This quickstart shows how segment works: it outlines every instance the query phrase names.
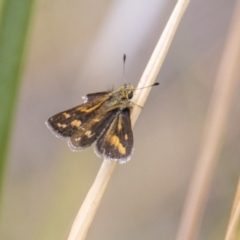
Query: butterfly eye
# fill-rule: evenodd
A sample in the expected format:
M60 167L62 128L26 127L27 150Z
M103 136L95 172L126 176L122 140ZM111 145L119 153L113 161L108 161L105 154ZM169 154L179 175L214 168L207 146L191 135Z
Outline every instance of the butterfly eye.
M128 93L128 99L131 99L133 97L133 93L134 92L130 91Z

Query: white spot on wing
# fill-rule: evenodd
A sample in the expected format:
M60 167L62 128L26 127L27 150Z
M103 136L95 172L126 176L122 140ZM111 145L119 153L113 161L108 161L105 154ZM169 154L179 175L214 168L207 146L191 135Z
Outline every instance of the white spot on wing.
M45 122L45 123L48 129L52 132L54 136L58 138L64 139L67 137L65 137L60 134L49 124L48 120L46 121Z
M84 101L85 104L88 100L88 97L86 96L82 96L82 98Z
M85 147L77 147L72 144L71 139L70 137L68 140L68 146L69 146L71 150L76 152L77 151L81 151L88 147L89 146Z

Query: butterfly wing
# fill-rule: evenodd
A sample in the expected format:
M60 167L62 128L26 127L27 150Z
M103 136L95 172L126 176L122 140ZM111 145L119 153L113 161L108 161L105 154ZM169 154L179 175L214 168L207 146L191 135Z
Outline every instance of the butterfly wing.
M84 102L85 103L91 101L96 98L99 98L100 96L104 96L110 93L111 92L99 92L95 93L92 93L88 94L85 96L83 96Z
M115 118L118 111L116 110L112 110L114 111L102 112L93 118L92 120L85 123L70 137L68 143L71 149L75 151L82 150L85 148L89 147L94 142L98 139L105 130L113 120Z
M121 164L130 160L133 149L133 136L130 117L130 112L129 108L126 108L117 112L115 117L102 134L97 141L95 148L95 151L98 156L102 157L107 160L114 160L119 161Z
M46 124L51 131L58 137L70 137L83 126L83 124L90 121L98 115L100 111L101 107L109 98L109 93L105 92L100 92L102 93L95 93L93 97L91 93L90 99L81 105L78 106L68 110L64 111L53 116L46 121Z

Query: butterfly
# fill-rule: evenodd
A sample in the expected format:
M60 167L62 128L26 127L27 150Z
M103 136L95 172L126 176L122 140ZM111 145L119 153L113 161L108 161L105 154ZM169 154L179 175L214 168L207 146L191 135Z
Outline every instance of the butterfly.
M123 163L129 161L133 152L133 135L130 117L131 110L133 106L131 100L136 89L130 84L123 84L125 85L114 91L108 92L100 92L87 94L84 98L84 103L78 106L59 113L49 118L45 123L48 127L57 137L66 138L71 149L74 151L82 150L90 146L95 142L95 152L98 156L110 161L113 160ZM156 83L151 86L160 84Z
M125 85L114 91L91 93L83 97L84 103L68 110L61 112L49 118L46 122L47 127L58 137L66 138L71 149L74 151L82 150L91 146L95 141L95 152L97 156L101 157L105 160L111 161L114 160L123 163L129 161L133 152L133 146L134 142L130 116L131 111L133 104L131 101L136 90L133 85L129 84L123 84ZM156 83L150 86L158 85L160 83ZM124 62L126 57L124 56Z

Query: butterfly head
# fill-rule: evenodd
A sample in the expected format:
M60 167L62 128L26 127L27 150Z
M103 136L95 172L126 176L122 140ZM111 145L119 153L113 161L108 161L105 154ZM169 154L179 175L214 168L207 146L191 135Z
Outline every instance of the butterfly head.
M124 88L123 86L125 94L123 95L125 95L127 99L132 99L135 89L134 86L128 83L129 84L124 84Z

